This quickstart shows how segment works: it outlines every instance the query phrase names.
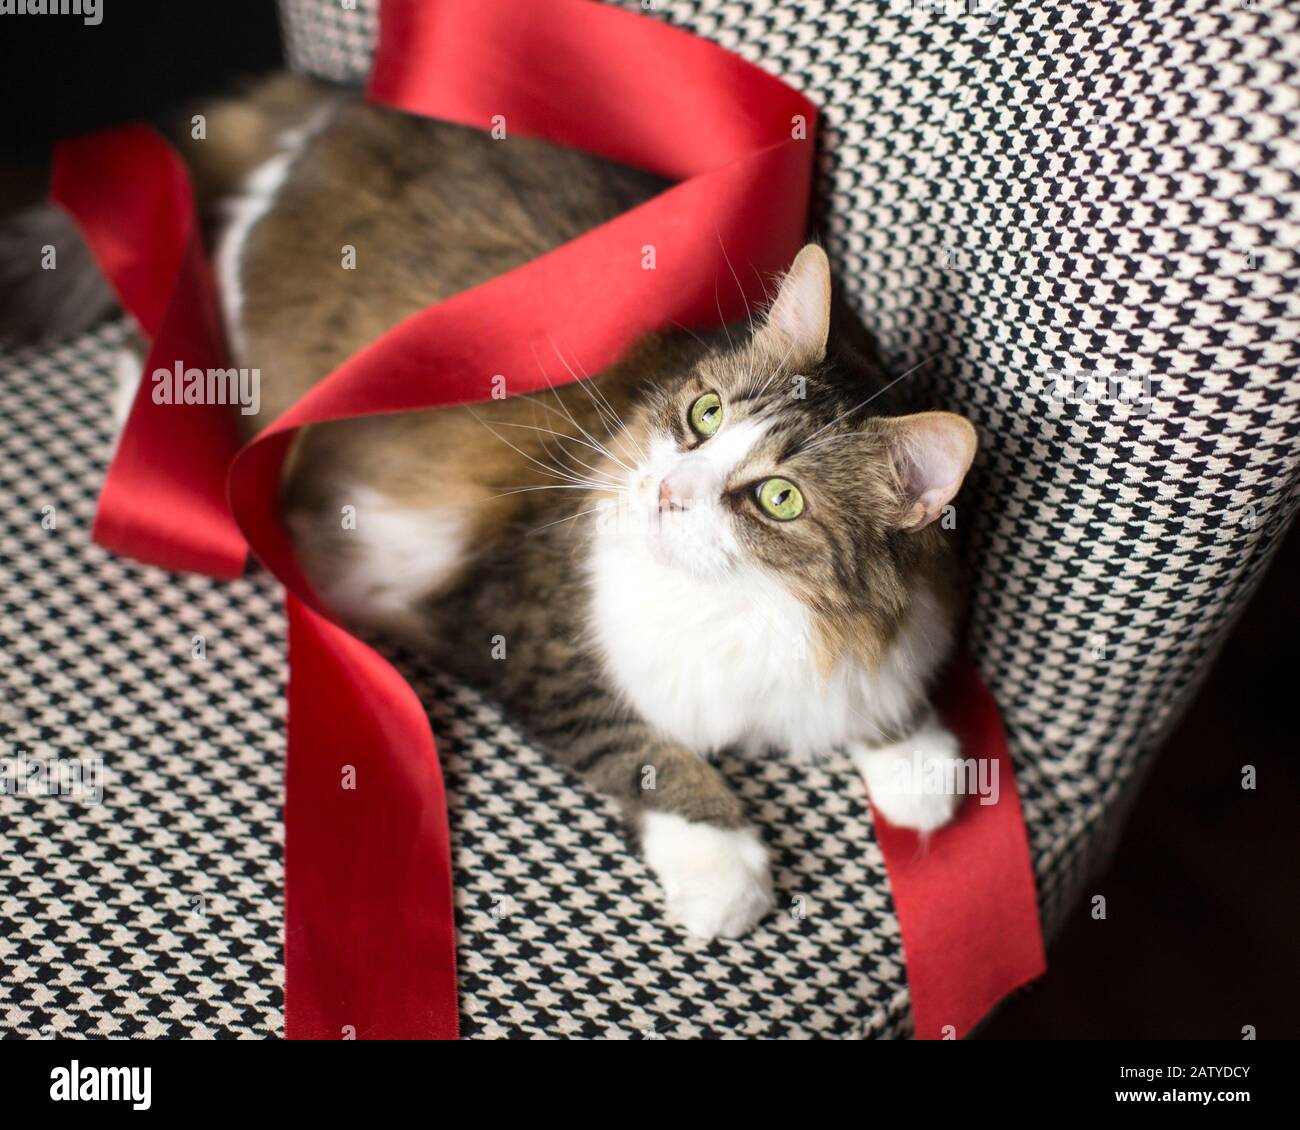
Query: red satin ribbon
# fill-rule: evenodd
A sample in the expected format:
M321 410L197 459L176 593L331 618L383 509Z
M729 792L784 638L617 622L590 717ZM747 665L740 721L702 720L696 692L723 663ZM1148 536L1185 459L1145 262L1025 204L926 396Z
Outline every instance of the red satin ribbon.
M997 767L997 803L985 806L977 797L968 797L953 823L933 834L927 845L913 832L892 827L876 814L876 832L883 852L904 944L916 1037L924 1039L963 1038L1008 993L1040 975L1046 967L1033 875L1014 774L997 705L972 662L963 655L953 667L935 700L946 724L960 740L963 755Z
M286 1032L291 1038L454 1037L457 1029L452 875L443 783L425 710L388 662L330 621L295 562L276 507L281 466L296 428L325 420L483 400L500 373L515 394L547 386L539 361L559 348L596 373L648 329L736 319L763 299L761 278L785 267L803 241L813 156L815 108L791 88L709 42L623 11L579 0L385 0L369 98L403 110L486 128L503 118L507 136L539 135L680 180L667 193L518 269L406 319L341 366L238 454L227 411L154 404L149 379L142 384L101 496L95 540L146 562L226 576L239 573L246 543L285 585L290 637L289 728L286 812ZM1004 760L1003 804L969 810L955 827L936 836L924 861L905 867L916 837L882 829L909 964L919 1034L931 1036L932 1015L964 1031L997 997L1041 971L1041 943L1024 833L1000 730L984 727L966 752ZM147 368L221 367L224 360L211 281L197 241L189 185L176 158L154 133L133 126L63 144L57 153L52 196L72 213L124 303L154 340ZM958 844L979 858L960 878L968 897L954 901L944 889ZM646 246L655 247L655 270L641 269ZM350 768L357 788L341 787ZM221 492L228 468L229 509Z
M212 277L200 240L188 174L178 155L147 127L131 126L62 143L55 152L50 193L76 220L101 269L150 342L146 374L184 359L186 368L222 368L228 364ZM95 541L113 551L170 569L234 578L243 572L247 548L226 500L226 473L237 446L237 429L230 408L218 404L188 405L182 409L152 403L153 381L140 383L127 425L102 489L93 531Z

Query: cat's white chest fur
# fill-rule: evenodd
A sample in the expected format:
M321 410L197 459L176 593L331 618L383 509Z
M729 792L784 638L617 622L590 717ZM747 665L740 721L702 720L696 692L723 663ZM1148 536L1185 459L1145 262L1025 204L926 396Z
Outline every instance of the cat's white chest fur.
M900 640L874 672L845 661L827 676L817 668L810 614L780 583L752 567L721 580L703 579L661 563L635 546L597 541L588 561L591 580L591 627L613 681L642 716L665 735L703 754L734 744L750 749L779 748L798 756L818 754L852 741L872 741L888 727L904 724L915 710L925 676L941 656L947 634L937 610L924 600Z

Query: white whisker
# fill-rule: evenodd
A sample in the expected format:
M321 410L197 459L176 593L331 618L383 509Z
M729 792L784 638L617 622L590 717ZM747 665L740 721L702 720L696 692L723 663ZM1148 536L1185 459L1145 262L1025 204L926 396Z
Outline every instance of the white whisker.
M740 296L745 307L747 322L751 337L754 331L752 312L747 295L731 262L720 233L715 224L715 231L724 260L737 286Z
M494 494L490 497L497 498L504 497L516 494L542 490L582 490L591 493L627 493L626 488L608 486L601 484L561 484L550 484L534 485L508 489Z
M755 393L755 397L761 397L776 376L780 374L792 355L795 346L793 340L785 354L763 384L761 388Z
M577 421L564 404L534 348L533 352L543 376L558 406L570 423L609 458L631 473L633 469L606 448ZM567 363L556 349L557 355L568 368ZM570 369L570 374L576 378L576 374Z
M602 506L597 506L576 513L560 519L544 524L529 531L524 535L525 537L532 536L544 530L564 523L569 522L604 509Z
M936 359L941 354L936 353L924 359L878 390L864 401L841 414L813 433L801 445L801 450L806 450L819 445L811 443L820 434L841 421L846 417L852 415L868 405L878 397L923 366ZM837 437L828 437L823 443Z
M536 432L540 434L554 436L562 441L577 443L601 455L600 449L580 438L575 436L566 435L553 429L544 428L532 425L502 421L497 421L498 426L511 427ZM617 482L616 476L591 465L569 452L563 451L562 453L594 474L609 478L613 482ZM551 450L547 447L548 455ZM544 447L546 441L542 440Z
M625 423L575 356L575 362L582 371L579 375L566 359L554 339L548 335L552 348L582 391L589 397L598 414L612 433L626 435L636 448L643 461L649 457L627 430ZM607 452L612 459L612 453Z
M497 432L480 417L468 404L466 407L478 422L501 442L505 444L518 454L537 466L543 473L551 477L574 483L585 483L584 479L580 476L567 472L561 467L549 467L514 444Z

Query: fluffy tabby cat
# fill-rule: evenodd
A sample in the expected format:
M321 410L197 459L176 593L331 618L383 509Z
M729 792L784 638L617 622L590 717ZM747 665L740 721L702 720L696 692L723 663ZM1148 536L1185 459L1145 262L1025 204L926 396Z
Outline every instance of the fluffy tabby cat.
M813 244L800 253L760 322L703 340L681 333L650 337L606 373L552 391L445 410L329 423L302 432L284 479L283 509L309 576L344 620L400 632L438 650L442 664L491 693L557 759L621 804L665 893L668 916L699 937L741 935L774 905L767 853L740 803L707 757L723 747L777 748L799 757L846 746L886 820L925 831L949 821L959 798L921 789L913 766L958 758L957 744L927 705L926 686L949 652L957 612L952 553L937 518L958 491L976 450L974 428L949 412L885 416L887 390L852 318L834 310L826 255ZM406 315L520 265L646 199L664 186L649 176L533 139L498 141L471 129L406 116L303 81L278 78L209 111L208 140L186 146L200 186L221 203L216 260L236 363L262 370L262 427L333 369ZM60 220L48 208L9 228L5 255L35 255ZM537 361L558 381L578 364L558 346ZM85 285L66 322L88 322L98 307ZM24 283L10 320L38 303ZM357 270L339 268L344 245L356 247ZM356 507L355 529L339 520L345 506Z

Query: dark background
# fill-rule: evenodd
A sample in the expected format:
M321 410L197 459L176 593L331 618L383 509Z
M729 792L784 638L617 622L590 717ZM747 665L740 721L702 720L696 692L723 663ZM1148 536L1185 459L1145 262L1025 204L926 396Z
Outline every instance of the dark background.
M1157 757L1109 870L1088 884L1084 902L1048 954L1049 971L1042 981L1006 1004L981 1033L986 1038L1161 1038L1240 1039L1244 1025L1254 1025L1258 1039L1300 1038L1300 745L1296 720L1300 658L1300 527L1294 525L1194 702ZM1107 897L1107 920L1093 921L1087 903L1097 894ZM1242 765L1257 769L1257 789L1241 789Z
M102 23L89 27L77 16L0 15L0 214L44 196L50 148L60 138L137 119L163 125L167 115L189 100L225 91L233 77L261 73L281 65L283 55L275 0L102 0Z
M7 15L0 18L0 122L0 161L39 161L54 139L138 118L149 119L189 97L220 91L232 75L260 72L278 66L282 58L278 18L274 0L102 0L102 23L87 27L78 16Z
M1254 1025L1260 1038L1300 1038L1300 860L1295 829L1300 813L1296 672L1300 670L1300 532L1294 528L1205 686L1158 758L1110 869L1090 884L1087 893L1107 896L1107 919L1094 922L1085 901L1050 951L1047 977L1006 1004L981 1033L982 1038L1240 1038L1243 1025ZM60 137L139 118L159 122L169 110L191 98L222 91L233 77L277 67L282 55L274 0L104 0L104 22L91 28L74 17L6 16L0 24L0 213L43 195L49 148ZM1258 770L1258 788L1251 793L1240 788L1241 766L1250 763Z

